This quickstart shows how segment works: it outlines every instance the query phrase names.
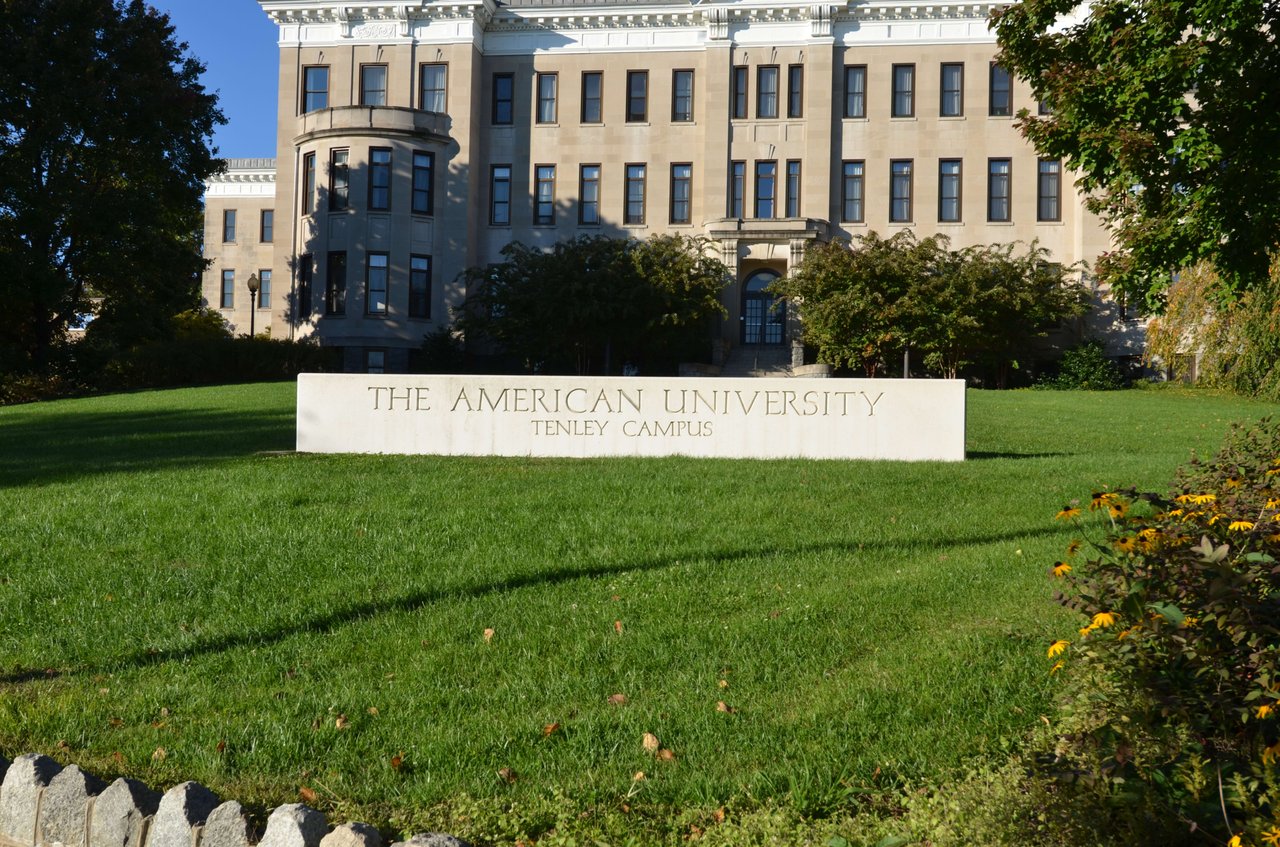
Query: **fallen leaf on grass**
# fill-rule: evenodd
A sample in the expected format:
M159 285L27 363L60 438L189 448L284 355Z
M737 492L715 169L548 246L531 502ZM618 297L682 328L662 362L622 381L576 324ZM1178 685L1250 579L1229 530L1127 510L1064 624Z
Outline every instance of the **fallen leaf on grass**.
M633 778L633 782L637 782L642 781L646 779L646 775L643 771L639 771L634 774Z
M624 694L616 693L606 698L609 704L618 706L627 704L627 698Z
M65 740L59 740L56 745L58 749L65 750L69 750L71 745Z
M660 742L656 735L647 732L643 736L642 743L643 749L647 752L656 754L660 747Z
M340 731L348 728L349 724L349 720L345 714L339 714L335 721L335 728Z
M483 632L483 640L487 643L491 642L494 636L495 632L494 628L486 628Z
M729 683L727 679L720 679L718 683L718 687L722 689L726 689L729 687Z
M716 711L727 714L736 714L737 709L728 705L725 701L718 701L716 705Z
M318 798L318 794L312 789L305 786L299 787L299 796L303 802L309 805L313 805L317 804Z
M110 727L118 729L124 726L124 722L121 718L115 717L111 717L108 722Z
M664 748L658 751L656 755L658 760L668 762L675 762L675 754L669 749Z
M118 763L118 764L123 765L125 761L123 754L117 750L111 754L112 759Z
M561 726L559 722L555 722L544 725L543 732L543 737L549 737L557 731Z
M368 715L375 716L379 715L379 711L377 707L372 706L367 709Z
M714 820L718 823L723 823L726 816L725 811L723 807L716 810L713 814Z
M403 766L404 758L403 760L404 754L402 750L390 758L390 765L393 770L399 771Z
M505 782L509 784L516 782L517 776L514 770L509 767L503 767L497 771L497 775Z
M153 762L163 762L167 756L167 752L165 748L161 747L157 747L151 757Z
M614 625L614 629L616 634L622 634L623 628L623 623L619 620L615 620Z
M225 740L220 740L216 746L216 751L221 754L221 753L225 752L227 744Z

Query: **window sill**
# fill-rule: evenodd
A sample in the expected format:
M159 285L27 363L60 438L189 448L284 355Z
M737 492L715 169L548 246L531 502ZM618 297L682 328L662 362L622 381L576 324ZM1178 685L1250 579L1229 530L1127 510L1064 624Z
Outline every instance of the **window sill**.
M949 122L961 122L966 120L966 115L939 115L939 120Z
M918 122L918 118L914 115L891 115L890 118L891 122L904 122L911 123Z
M985 223L990 226L995 226L1010 227L1014 226L1014 222L1010 220L1006 220L994 221L989 220Z

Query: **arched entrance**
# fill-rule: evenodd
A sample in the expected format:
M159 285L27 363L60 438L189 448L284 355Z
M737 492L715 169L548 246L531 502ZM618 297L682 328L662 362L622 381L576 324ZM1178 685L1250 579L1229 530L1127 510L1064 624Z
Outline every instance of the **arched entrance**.
M745 345L781 345L784 341L786 318L786 302L764 289L781 276L774 270L764 269L753 272L743 283L742 320L742 334L741 343Z

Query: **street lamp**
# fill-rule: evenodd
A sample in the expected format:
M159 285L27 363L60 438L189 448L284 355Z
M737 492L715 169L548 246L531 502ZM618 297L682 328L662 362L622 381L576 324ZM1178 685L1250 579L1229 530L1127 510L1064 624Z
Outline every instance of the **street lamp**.
M250 321L250 337L254 336L256 305L257 296L260 290L260 283L258 275L252 272L247 282L247 286L250 293L251 302Z

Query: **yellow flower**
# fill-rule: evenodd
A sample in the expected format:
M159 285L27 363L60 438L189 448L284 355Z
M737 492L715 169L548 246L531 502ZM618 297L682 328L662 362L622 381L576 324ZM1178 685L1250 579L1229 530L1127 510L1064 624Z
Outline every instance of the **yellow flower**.
M1280 498L1274 498L1268 500L1266 504L1266 508L1273 509L1280 508Z
M1238 487L1242 484L1242 480L1237 477L1230 477L1224 482L1225 487L1229 488L1233 488Z
M1262 755L1263 764L1272 764L1280 753L1280 742L1278 742L1266 748L1265 748Z
M1128 505L1126 502L1118 500L1108 505L1110 516L1114 519L1116 519L1124 517L1128 510Z
M1245 531L1252 530L1255 526L1254 522L1245 520L1238 520L1230 522L1229 526L1229 531Z
M1271 468L1264 473L1268 476L1273 476L1280 473L1280 468Z
M1064 562L1057 562L1053 568L1052 573L1055 578L1060 578L1072 571L1072 566Z
M1056 640L1049 646L1047 653L1048 657L1052 658L1064 652L1071 642L1064 640Z
M1074 556L1082 547L1082 541L1075 539L1070 542L1066 549L1067 556Z
M1275 544L1280 544L1280 533L1278 533L1267 536L1265 540L1270 543Z
M1267 847L1280 847L1280 827L1274 827L1261 833L1262 840Z
M1050 675L1054 674L1060 670L1064 666L1064 662L1060 660L1053 665L1050 670Z
M1216 495L1210 493L1206 494L1192 495L1191 502L1198 505L1202 505L1204 504L1216 502Z
M1090 624L1091 625L1079 629L1079 635L1083 638L1087 638L1093 631L1097 629L1097 626Z
M1119 552L1127 554L1134 552L1136 543L1134 537L1130 536L1122 536L1113 540L1112 544Z
M1231 839L1227 843L1227 847L1242 847L1242 843L1241 839L1239 835L1233 835Z
M1114 614L1109 612L1099 612L1092 617L1092 625L1095 627L1107 627L1115 624L1116 619Z
M1080 513L1079 508L1074 506L1064 506L1062 510L1059 511L1055 517L1060 520L1068 520L1077 517Z
M1175 517L1179 517L1185 514L1185 510L1181 509L1174 509L1167 512L1165 516L1170 518Z
M1091 497L1090 510L1095 511L1117 500L1119 496L1111 492L1094 492Z
M1187 493L1185 493L1175 498L1175 502L1182 504L1186 504L1192 502L1194 495Z
M1265 719L1271 716L1275 710L1273 705L1269 704L1263 704L1258 707L1256 711L1256 717L1260 719Z

